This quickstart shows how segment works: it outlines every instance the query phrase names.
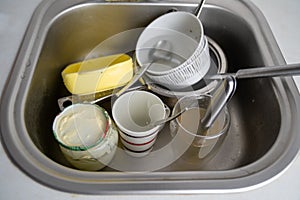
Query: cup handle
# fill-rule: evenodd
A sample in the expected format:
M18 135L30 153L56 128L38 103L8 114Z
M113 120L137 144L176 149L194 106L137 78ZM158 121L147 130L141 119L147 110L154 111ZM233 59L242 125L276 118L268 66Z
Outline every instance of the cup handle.
M170 108L165 104L164 105L166 113L165 119L169 117L171 112Z
M169 116L171 112L170 108L165 104L164 103L165 112L166 110L166 115L164 119L163 120L167 119ZM164 127L165 123L164 123L162 124L161 124L158 130L159 131L161 131Z

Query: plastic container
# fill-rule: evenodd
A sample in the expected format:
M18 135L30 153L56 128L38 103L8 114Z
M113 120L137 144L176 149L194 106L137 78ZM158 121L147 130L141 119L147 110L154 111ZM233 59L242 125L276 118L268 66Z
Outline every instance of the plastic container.
M108 114L104 109L96 105L88 104L75 104L68 107L55 118L53 125L53 129L54 135L66 159L75 167L79 169L92 171L99 170L108 165L114 156L117 148L118 140L118 131Z

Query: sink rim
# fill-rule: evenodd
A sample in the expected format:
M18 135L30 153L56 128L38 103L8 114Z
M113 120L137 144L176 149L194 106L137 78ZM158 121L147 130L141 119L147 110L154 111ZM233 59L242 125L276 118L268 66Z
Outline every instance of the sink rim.
M7 154L13 162L18 167L29 176L37 181L60 190L75 192L79 187L82 192L84 190L91 194L99 193L104 194L114 194L118 193L123 194L135 192L144 194L149 193L162 193L161 185L165 186L163 193L202 193L208 190L211 192L216 192L220 191L225 192L237 190L242 191L255 188L272 180L284 172L287 167L291 164L299 150L300 139L295 130L299 130L300 128L296 120L300 118L300 108L299 104L295 99L299 98L296 86L291 78L274 78L272 82L278 91L278 99L282 116L282 125L286 128L281 128L277 140L270 150L260 159L250 164L240 168L230 170L218 171L169 172L166 180L159 179L165 172L152 172L148 174L142 173L114 172L96 173L98 172L85 172L65 167L53 161L38 150L27 133L23 118L24 116L24 100L19 98L23 96L26 85L23 81L29 82L34 71L31 67L31 63L27 63L31 56L39 51L39 47L43 42L43 37L33 40L38 34L46 35L45 30L40 30L39 23L42 23L42 17L40 17L55 0L47 1L43 1L34 14L25 36L15 63L1 98L1 142ZM258 21L263 22L260 26L263 30L262 35L268 37L264 42L270 45L265 45L274 63L268 64L285 64L283 57L269 28L260 12L253 4L245 1L240 2L257 15ZM284 138L286 129L290 130L294 140L290 141ZM122 184L118 183L119 179L128 184L136 184L134 189ZM108 177L110 182L116 182L113 189L109 187L105 181ZM66 185L62 188L56 185L58 181L65 181ZM281 154L272 160L268 159L274 154ZM94 184L91 183L82 185L82 183L89 180L93 180ZM10 110L19 111L20 115L15 115ZM6 132L19 133L15 135L5 135ZM187 177L191 177L192 183L186 183ZM24 73L30 73L22 78L19 75ZM99 185L105 189L105 191L99 191ZM198 175L200 180L195 180L195 173ZM285 149L279 148L280 144L285 147L290 147ZM258 163L264 163L264 167L259 167ZM75 183L71 182L68 178L73 178ZM213 0L210 5L218 4ZM290 144L286 146L282 145L283 142ZM17 126L14 121L21 122ZM170 179L174 175L178 176L174 179ZM284 112L283 108L290 108ZM69 184L74 186L71 190ZM8 119L5 124L3 119ZM30 173L35 169L35 174ZM47 184L45 180L51 180ZM289 90L285 91L286 86ZM146 184L147 189L143 188ZM76 3L82 1L77 0ZM116 178L112 181L112 177ZM19 90L23 92L18 93ZM47 166L53 166L53 168Z

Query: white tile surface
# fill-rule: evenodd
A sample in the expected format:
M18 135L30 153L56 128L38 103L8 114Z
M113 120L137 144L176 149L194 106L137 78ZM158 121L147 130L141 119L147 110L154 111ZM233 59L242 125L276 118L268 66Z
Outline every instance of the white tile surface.
M150 200L161 199L170 199L174 200L181 199L208 199L212 200L217 199L244 199L242 200L262 199L266 200L270 199L275 200L279 199L300 200L300 160L299 156L295 161L282 175L266 185L258 189L242 193L223 194L213 195L209 194L199 195L188 195L182 196L178 195L152 196L95 196L79 195L60 192L46 187L32 180L15 167L7 157L1 145L0 146L0 185L0 199L49 199L53 200L72 199L126 199L130 200L139 199ZM40 0L29 0L25 1L19 0L0 0L0 45L1 49L0 54L0 73L1 77L0 82L0 94L2 91L7 77L17 52L19 46L31 15ZM300 0L252 0L262 10L268 21L285 58L288 63L300 62ZM300 87L300 77L295 77L299 89Z

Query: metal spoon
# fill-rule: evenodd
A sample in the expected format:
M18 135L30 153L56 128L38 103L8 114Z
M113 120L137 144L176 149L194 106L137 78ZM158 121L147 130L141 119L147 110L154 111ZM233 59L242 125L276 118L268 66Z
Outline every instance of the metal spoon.
M164 119L152 122L145 126L148 129L154 128L156 126L163 124L172 120L178 117L190 108L188 107L186 107L179 112L174 115L171 116Z
M127 84L123 88L114 94L118 97L126 91L143 76L143 75L155 61L162 59L163 60L167 60L171 59L171 52L170 54L171 47L170 43L165 40L159 40L155 45L149 52L149 57L152 58L152 62L146 66L144 67L140 66L142 67L136 72L134 76Z

